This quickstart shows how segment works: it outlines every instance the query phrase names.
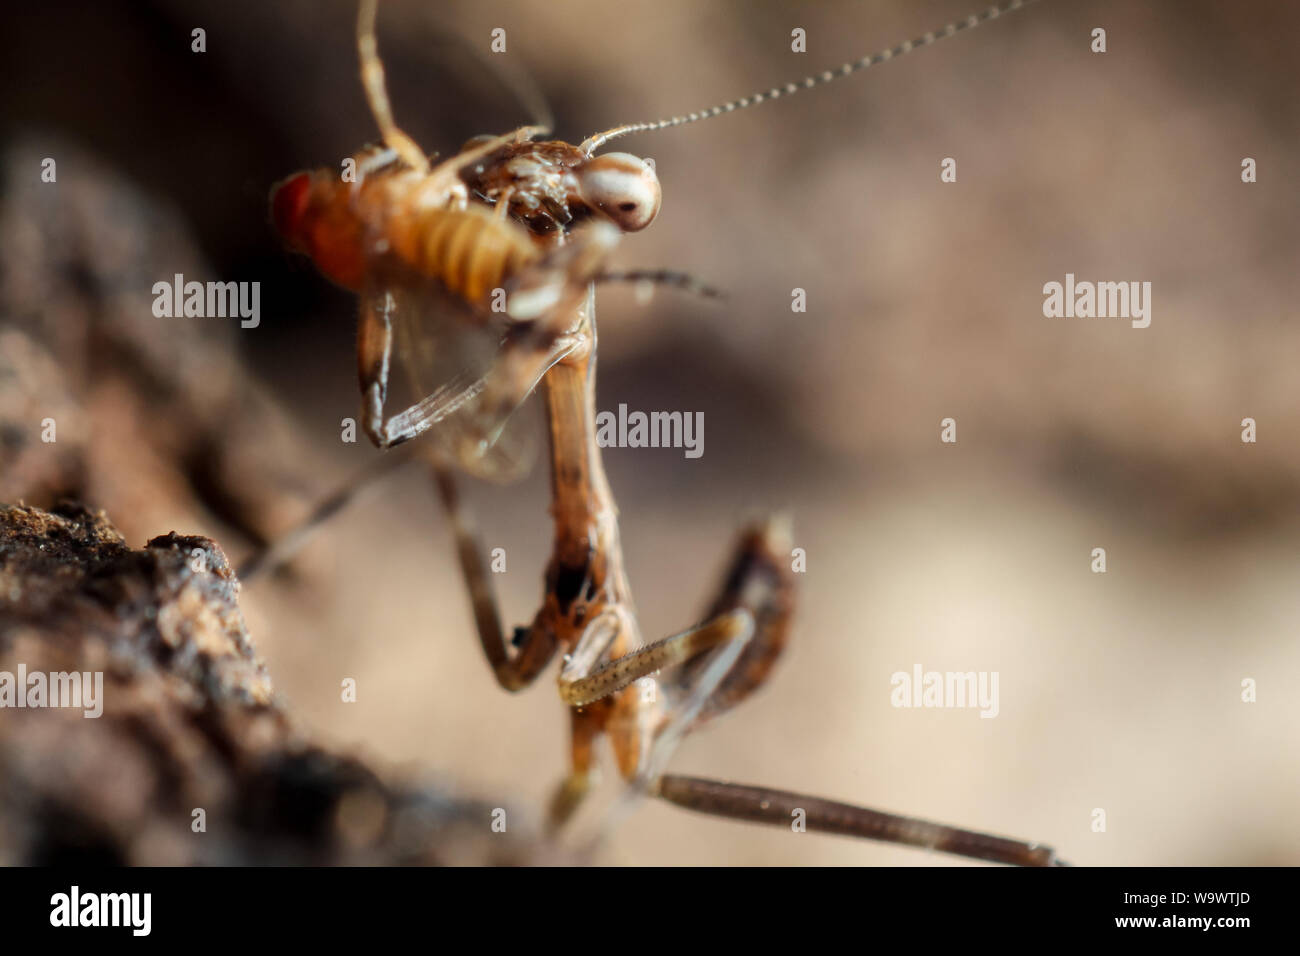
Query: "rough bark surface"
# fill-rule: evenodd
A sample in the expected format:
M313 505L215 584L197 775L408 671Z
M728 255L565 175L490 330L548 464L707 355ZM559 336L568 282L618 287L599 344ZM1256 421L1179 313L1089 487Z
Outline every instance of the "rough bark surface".
M89 719L82 708L0 708L0 864L39 864L70 861L133 864L535 863L535 843L517 833L492 833L490 806L383 779L358 759L329 752L306 739L280 701L247 633L237 600L239 585L221 548L209 538L168 534L132 551L103 513L67 505L51 511L0 505L0 673L103 671L103 716ZM204 829L196 833L196 810L203 810Z

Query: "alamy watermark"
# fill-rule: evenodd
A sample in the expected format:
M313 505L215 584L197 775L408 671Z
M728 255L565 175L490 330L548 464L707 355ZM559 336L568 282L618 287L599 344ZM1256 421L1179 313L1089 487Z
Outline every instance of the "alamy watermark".
M596 417L596 436L599 447L642 448L682 448L687 459L701 458L704 450L703 426L703 412L656 412L630 411L625 403L619 403L617 414L610 411L599 412Z
M1147 328L1151 323L1151 281L1123 281L1076 281L1074 273L1067 273L1064 283L1052 281L1043 286L1044 301L1043 310L1044 317L1115 318L1131 319L1132 328Z
M152 286L154 300L152 311L154 316L161 318L184 317L239 317L241 328L256 328L260 323L260 282L211 282L185 281L183 274L177 273L172 282L160 281Z
M83 708L85 718L99 718L103 712L103 672L28 672L25 664L19 664L16 672L0 671L0 708Z
M993 718L999 714L999 672L924 672L920 663L914 665L911 673L900 671L891 675L891 705L897 708L980 708L980 718Z
M151 932L152 894L148 892L116 893L81 892L79 885L72 885L68 893L56 893L51 898L50 925L54 927L129 927L135 937L148 936Z

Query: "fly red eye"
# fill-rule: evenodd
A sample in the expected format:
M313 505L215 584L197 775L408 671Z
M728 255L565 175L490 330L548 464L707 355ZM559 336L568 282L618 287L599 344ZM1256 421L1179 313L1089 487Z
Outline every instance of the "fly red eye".
M291 246L303 246L305 241L304 230L304 219L309 203L311 188L311 177L309 173L301 172L290 177L273 188L271 197L272 219L275 228L281 237Z

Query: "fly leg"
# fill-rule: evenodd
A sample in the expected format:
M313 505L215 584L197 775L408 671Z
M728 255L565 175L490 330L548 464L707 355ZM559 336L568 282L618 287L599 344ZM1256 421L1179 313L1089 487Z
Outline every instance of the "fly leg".
M386 86L385 73L376 38L377 0L361 0L358 16L357 41L362 83L370 109L380 131L383 142L406 165L417 173L427 174L429 180L422 186L437 195L437 204L463 208L467 201L466 189L457 176L460 170L506 145L523 142L550 131L547 126L524 126L510 133L485 140L434 167L414 139L396 124Z
M397 153L403 162L417 172L426 173L429 169L429 161L416 142L396 125L386 87L384 67L378 53L375 29L377 13L377 0L362 0L359 9L357 29L357 42L361 71L361 80L370 109L379 128L384 144Z

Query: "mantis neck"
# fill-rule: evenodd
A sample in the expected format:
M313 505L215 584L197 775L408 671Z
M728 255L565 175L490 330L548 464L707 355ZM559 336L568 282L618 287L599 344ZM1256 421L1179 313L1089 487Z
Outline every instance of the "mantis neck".
M597 439L595 397L596 331L594 309L594 290L590 290L584 308L586 315L580 327L585 331L590 345L554 365L544 379L550 442L552 485L552 513L555 523L555 547L553 561L566 568L586 567L594 591L611 603L630 603L630 592L624 575L616 507L605 472Z

